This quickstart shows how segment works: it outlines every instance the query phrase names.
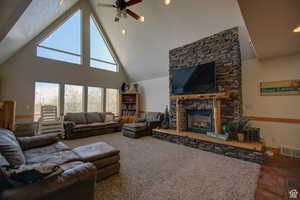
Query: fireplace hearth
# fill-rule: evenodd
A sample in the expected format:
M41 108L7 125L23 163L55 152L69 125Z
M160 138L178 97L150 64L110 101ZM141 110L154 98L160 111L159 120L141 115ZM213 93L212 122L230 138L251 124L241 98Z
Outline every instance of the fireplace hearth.
M190 131L205 134L209 131L213 131L213 111L210 109L200 109L198 110L187 110L187 130Z

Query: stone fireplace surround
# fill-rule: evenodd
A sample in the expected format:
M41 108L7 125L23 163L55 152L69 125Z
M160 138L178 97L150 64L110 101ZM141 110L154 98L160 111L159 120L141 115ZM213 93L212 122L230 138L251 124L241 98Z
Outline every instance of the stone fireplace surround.
M221 32L187 45L169 51L170 67L169 65L170 84L172 78L171 73L175 70L206 63L215 62L216 66L216 84L217 88L221 87L230 93L231 98L221 100L221 121L226 122L238 119L242 116L242 103L241 80L241 56L239 40L239 31L238 26ZM165 130L153 129L153 137L171 142L188 146L206 151L212 152L235 158L257 163L262 163L264 159L264 154L262 150L256 150L252 148L241 148L239 144L231 145L233 142L227 142L229 146L216 139L203 140L204 136L200 136L203 134L197 134L191 137L188 133L179 134L175 130L177 125L176 118L176 100L170 99L171 127L172 130ZM179 110L179 114L181 117L180 126L183 130L187 130L187 110L196 109L194 110L205 109L213 109L213 99L194 99L180 102ZM169 85L170 97L172 94L171 85Z
M234 98L226 99L222 100L221 107L221 119L223 122L241 118L242 109L241 86L241 56L239 40L239 31L238 27L226 30L190 44L169 51L169 56L170 64L169 68L170 78L171 79L171 73L176 70L192 66L211 62L215 62L216 70L216 86L224 88L226 91L231 93ZM183 130L187 130L187 114L186 109L213 109L213 100L190 100L188 101L184 101L181 111L182 119L180 123ZM174 100L170 100L171 126L172 129L176 129L176 103ZM171 92L171 85L169 85L170 89L170 96Z

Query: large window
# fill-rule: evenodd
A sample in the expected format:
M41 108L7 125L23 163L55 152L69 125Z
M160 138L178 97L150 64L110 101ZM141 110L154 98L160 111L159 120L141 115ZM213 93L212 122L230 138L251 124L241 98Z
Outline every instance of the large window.
M107 88L106 91L106 112L111 112L117 115L118 113L118 108L119 96L118 89L113 89Z
M37 56L45 58L57 60L67 62L78 64L82 63L81 54L82 56L81 49L81 11L79 10L67 20L57 29L44 40L38 44L37 49Z
M103 110L102 107L103 102L102 99L102 93L103 89L102 88L94 87L88 87L88 104L87 106L88 112L101 112Z
M65 85L64 104L64 112L67 113L81 112L84 110L83 107L84 103L83 102L83 86L71 85Z
M91 67L110 71L117 72L117 66L115 61L99 29L96 25L94 18L91 15L90 20L90 65Z
M34 120L36 121L40 118L41 106L48 105L52 105L57 106L57 107L59 111L59 91L60 87L59 84L50 83L42 82L36 82L35 85L35 95L34 114Z

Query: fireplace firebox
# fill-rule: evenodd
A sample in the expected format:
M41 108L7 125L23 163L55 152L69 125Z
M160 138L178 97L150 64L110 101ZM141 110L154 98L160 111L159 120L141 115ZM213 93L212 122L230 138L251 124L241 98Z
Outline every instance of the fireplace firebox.
M190 131L205 134L209 131L213 131L213 111L210 109L201 109L199 110L187 110L187 130Z

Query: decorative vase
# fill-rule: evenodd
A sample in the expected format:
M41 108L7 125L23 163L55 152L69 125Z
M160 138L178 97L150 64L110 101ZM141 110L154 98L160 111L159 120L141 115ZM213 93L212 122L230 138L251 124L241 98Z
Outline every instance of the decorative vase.
M237 138L239 142L244 142L245 140L245 134L243 133L237 133Z

